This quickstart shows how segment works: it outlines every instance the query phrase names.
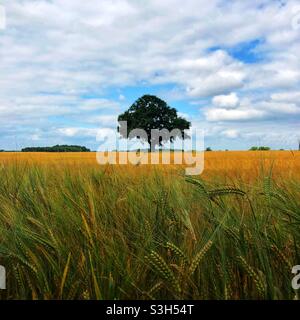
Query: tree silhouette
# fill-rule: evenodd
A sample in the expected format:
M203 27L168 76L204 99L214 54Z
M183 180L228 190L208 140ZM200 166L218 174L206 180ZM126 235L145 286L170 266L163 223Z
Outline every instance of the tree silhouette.
M152 151L155 150L156 145L162 146L167 141L173 142L177 137L181 139L190 138L183 132L191 127L191 123L183 118L178 116L176 109L168 106L166 102L155 96L151 95L145 95L140 98L125 112L118 117L118 121L127 121L127 132L122 131L122 125L118 128L123 138L134 138L129 136L129 134L132 130L139 129L143 129L146 133L148 137L136 136L135 137L148 143ZM151 133L153 129L160 130L166 129L170 132L172 132L172 136L166 137L160 136L158 140L152 138Z

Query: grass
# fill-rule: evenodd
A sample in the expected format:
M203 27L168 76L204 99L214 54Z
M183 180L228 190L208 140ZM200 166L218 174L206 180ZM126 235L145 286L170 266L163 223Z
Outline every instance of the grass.
M202 177L184 177L182 167L129 166L125 167L111 166L100 167L95 165L92 154L82 155L39 155L7 154L1 155L0 182L0 264L7 268L7 290L0 292L0 299L294 299L297 293L291 288L292 266L300 264L300 210L299 153L219 153L211 152L206 159L207 168Z

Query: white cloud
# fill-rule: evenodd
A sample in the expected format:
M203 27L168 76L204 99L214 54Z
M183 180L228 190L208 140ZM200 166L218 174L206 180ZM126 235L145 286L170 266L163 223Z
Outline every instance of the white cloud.
M102 129L92 128L70 127L67 127L63 128L59 128L57 131L58 133L67 137L76 137L74 136L83 137L92 137L96 139L100 139L100 140L106 137L113 135L115 131L109 128L100 128Z
M58 131L59 133L68 137L73 137L77 135L81 130L82 132L82 129L78 128L60 128L62 129L58 129Z
M106 99L85 99L87 100L82 100L82 102L79 107L81 110L86 111L105 110L110 111L114 111L119 109L120 107L119 103Z
M234 108L238 105L239 101L239 99L236 93L232 93L228 95L225 95L215 96L212 101L215 106L223 108Z
M275 93L271 95L271 99L274 101L280 102L293 103L300 104L300 91L294 91L290 92L281 92Z
M209 121L239 121L261 119L265 116L265 112L263 111L252 109L229 110L227 109L215 108L213 108L215 109L207 110L206 113L206 119Z
M274 115L274 114L279 116L281 115L288 114L292 115L296 114L300 114L300 107L299 107L295 104L291 103L287 103L271 102L267 101L269 102L262 102L261 105L260 105L262 109L269 112Z
M96 124L102 127L105 126L112 127L116 128L117 126L117 120L118 116L116 115L103 115L99 116L95 115L97 116L90 116L90 118L86 121L88 122Z
M229 129L222 132L222 134L226 137L231 139L235 139L235 138L239 137L239 131L235 129Z
M34 141L36 141L40 140L40 136L37 134L33 134L30 138Z
M191 97L204 97L218 94L243 87L246 74L245 75L243 64L233 59L224 50L218 50L200 58L188 59L184 59L170 65L168 70L166 68L166 74L157 80L163 82L168 78L186 88L187 95Z

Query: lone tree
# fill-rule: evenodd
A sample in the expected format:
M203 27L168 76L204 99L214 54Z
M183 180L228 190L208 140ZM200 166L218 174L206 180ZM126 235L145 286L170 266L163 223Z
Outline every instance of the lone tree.
M118 117L118 122L127 121L127 131L122 130L122 123L118 130L123 138L137 138L148 143L152 151L155 150L156 145L162 146L165 142L169 141L172 143L177 137L183 140L190 137L183 132L191 127L191 123L183 118L178 116L175 108L168 106L166 102L155 96L151 95L145 95L140 98L124 113ZM153 139L153 135L151 138L151 130L155 130L153 129L160 130L166 129L173 134L167 137L159 136L159 139ZM136 129L142 129L146 132L147 136L129 136L130 132Z

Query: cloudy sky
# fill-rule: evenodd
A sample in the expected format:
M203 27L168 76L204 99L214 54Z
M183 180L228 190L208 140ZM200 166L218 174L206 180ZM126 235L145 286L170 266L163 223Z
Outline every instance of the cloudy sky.
M87 0L0 0L0 5L6 10L6 28L0 27L0 149L18 149L28 146L41 146L59 144L83 144L95 150L99 143L95 138L112 132L116 125L117 116L143 94L154 94L164 99L192 122L193 127L205 129L205 144L215 149L247 149L254 145L267 145L276 148L296 148L300 130L300 0L209 0Z

